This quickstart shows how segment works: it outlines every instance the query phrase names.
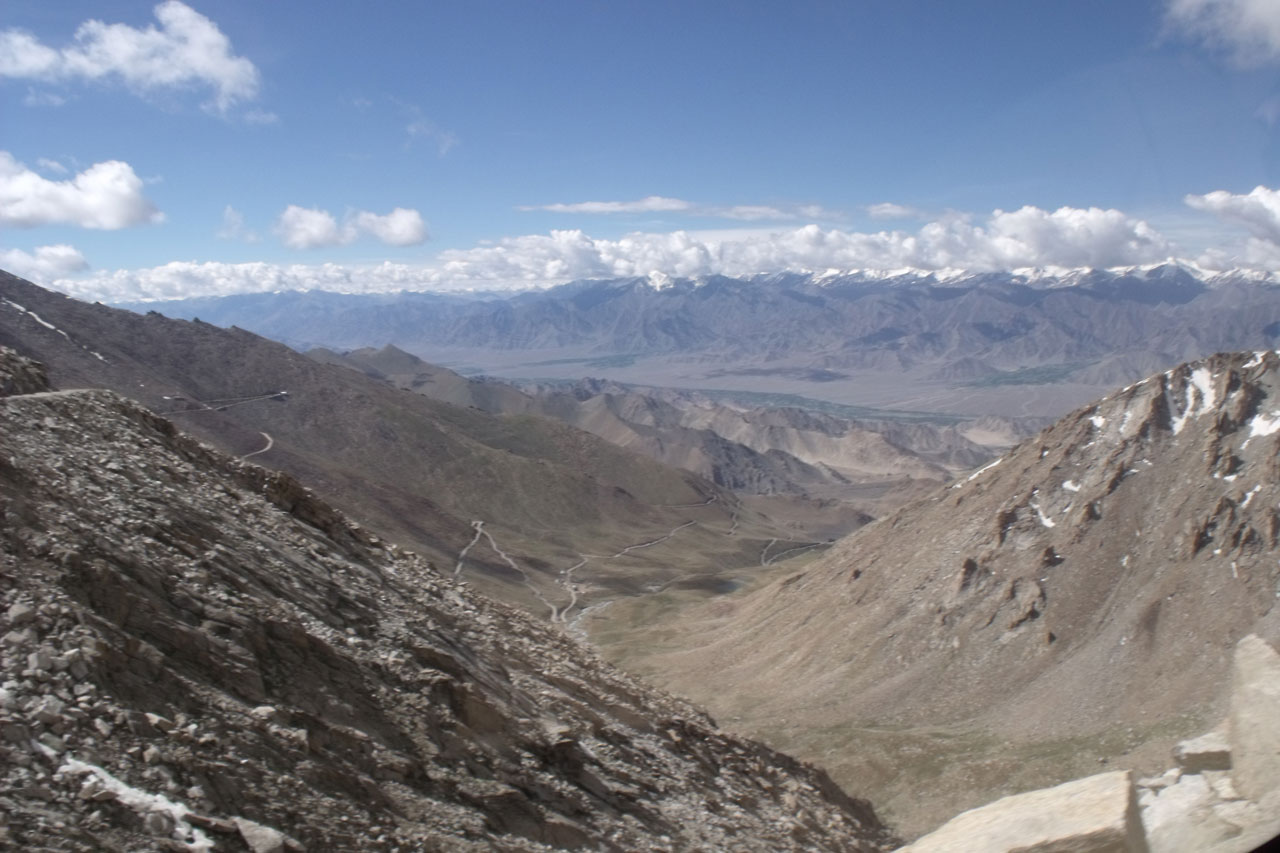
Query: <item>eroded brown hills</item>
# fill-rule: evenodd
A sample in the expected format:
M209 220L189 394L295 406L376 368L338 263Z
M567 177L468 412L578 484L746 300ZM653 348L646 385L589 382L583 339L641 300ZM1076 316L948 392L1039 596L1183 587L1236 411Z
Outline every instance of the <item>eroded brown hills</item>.
M617 672L558 630L485 598L356 526L291 479L215 451L110 390L45 391L42 370L0 348L0 643L0 847L25 850L313 851L334 850L886 850L891 842L866 803L850 799L819 772L755 743L722 733L699 711Z
M91 305L52 293L8 274L0 274L0 342L44 362L58 387L108 387L137 400L226 451L296 475L354 517L390 539L419 550L444 569L559 622L588 604L709 573L758 565L758 555L771 540L794 536L706 479L662 465L558 422L526 415L499 416L401 391L347 369L320 363L248 332Z
M813 507L815 516L831 515L833 501L878 515L911 496L986 461L1014 442L974 422L940 423L925 421L860 421L798 408L765 408L737 405L685 390L625 386L587 378L569 386L558 384L526 384L520 389L500 381L469 379L391 346L338 353L318 348L307 355L325 363L341 364L435 399L503 414L534 413L557 419L668 465L694 472L741 495L790 496L826 501L826 507ZM835 525L815 519L815 524L847 534L857 522Z
M911 836L961 810L1013 792L1086 775L1104 763L1147 772L1163 768L1175 739L1211 728L1221 717L1230 650L1245 633L1280 639L1280 612L1275 607L1280 569L1280 354L1267 352L1217 356L1161 373L1079 410L989 466L856 532L808 567L742 599L722 599L672 625L655 626L668 653L651 655L642 669L709 707L737 727L820 762L846 783L856 782ZM645 639L628 638L632 661Z

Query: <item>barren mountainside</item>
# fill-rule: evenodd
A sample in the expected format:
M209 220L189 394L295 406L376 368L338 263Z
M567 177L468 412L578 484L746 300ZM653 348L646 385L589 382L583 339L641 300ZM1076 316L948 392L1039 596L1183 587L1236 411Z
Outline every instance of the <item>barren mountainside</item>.
M586 598L631 593L649 584L667 583L692 568L685 554L698 554L698 568L752 565L763 545L781 534L773 524L706 479L655 462L553 420L527 415L499 416L401 391L342 367L323 364L245 331L134 313L76 301L0 273L0 342L45 363L52 382L60 387L106 387L130 396L228 452L292 473L366 525L497 593L548 615L578 601L561 573L589 554L610 556L638 543L665 541L627 554L625 560L592 560L576 574ZM478 536L475 522L483 522L488 538Z
M719 732L704 714L615 671L565 635L449 580L419 558L349 523L293 480L215 451L109 390L41 391L42 373L0 349L0 418L0 615L4 629L0 697L0 846L34 850L695 850L883 850L891 843L867 804L847 797L821 773L755 743Z
M735 603L720 601L685 620L710 627L683 640L689 651L655 658L645 669L776 744L828 763L839 780L859 779L910 835L951 813L1002 794L1086 774L1099 760L1150 771L1162 767L1173 741L1217 722L1232 647L1246 633L1280 639L1280 616L1275 607L1280 569L1280 353L1219 355L1155 375L1079 410L988 466L850 535L813 565Z
M742 494L795 494L854 499L865 497L866 487L888 488L916 481L935 483L993 457L993 449L976 444L964 435L963 425L889 421L863 422L795 408L750 408L712 400L703 395L671 389L634 388L586 378L570 386L555 384L525 387L526 394L501 381L468 379L390 346L379 349L365 348L341 354L318 348L307 355L322 362L345 365L432 398L503 414L536 413L562 421L671 466L689 470Z

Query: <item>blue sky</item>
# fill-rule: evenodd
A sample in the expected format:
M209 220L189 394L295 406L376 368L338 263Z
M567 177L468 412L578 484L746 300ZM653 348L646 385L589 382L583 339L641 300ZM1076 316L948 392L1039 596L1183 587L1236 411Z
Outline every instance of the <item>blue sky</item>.
M368 289L529 286L587 276L769 272L782 268L1108 266L1183 257L1210 267L1280 267L1280 3L1264 0L1073 0L1034 2L511 2L338 4L310 2L7 2L0 25L0 266L76 294L106 299L304 287Z

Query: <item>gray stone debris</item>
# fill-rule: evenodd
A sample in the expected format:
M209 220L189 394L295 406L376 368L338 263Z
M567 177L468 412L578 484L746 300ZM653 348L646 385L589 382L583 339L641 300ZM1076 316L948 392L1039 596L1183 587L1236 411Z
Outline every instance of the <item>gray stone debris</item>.
M56 851L249 849L256 851L541 851L549 849L885 852L896 843L866 802L847 797L824 773L759 744L721 732L700 710L616 671L565 633L452 582L420 557L395 550L353 525L289 477L236 461L180 433L169 423L109 391L76 391L0 398L0 752L0 848ZM0 347L0 387L5 369L14 359Z

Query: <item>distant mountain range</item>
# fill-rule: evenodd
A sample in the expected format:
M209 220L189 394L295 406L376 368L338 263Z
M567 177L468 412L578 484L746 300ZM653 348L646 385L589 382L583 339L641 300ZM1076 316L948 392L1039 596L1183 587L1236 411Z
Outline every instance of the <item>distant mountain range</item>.
M1265 345L1280 338L1280 286L1267 277L1248 272L1207 273L1191 266L1172 263L1151 267L1104 270L939 275L922 273L786 274L737 279L715 276L654 283L645 278L576 282L542 291L480 296L416 293L349 295L319 292L283 292L136 304L129 307L241 327L296 346L347 349L391 344L415 353L442 347L532 351L578 348L600 357L670 355L766 363L792 359L791 369L832 370L863 368L902 370L930 364L950 377L973 381L1018 381L1037 378L1008 374L1048 364L1098 383L1130 378L1133 362L1175 363L1217 351Z

